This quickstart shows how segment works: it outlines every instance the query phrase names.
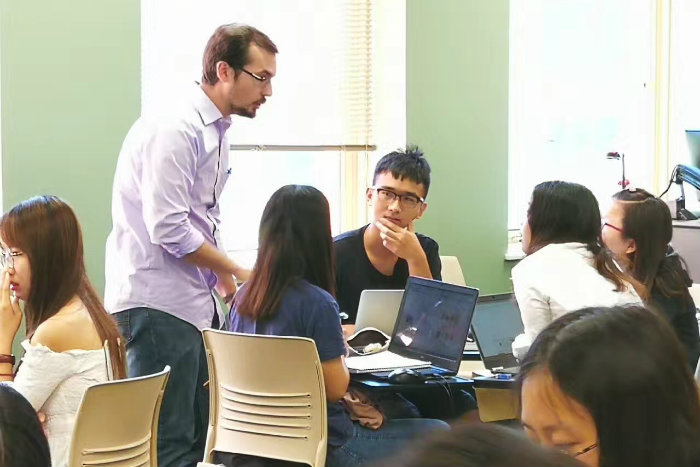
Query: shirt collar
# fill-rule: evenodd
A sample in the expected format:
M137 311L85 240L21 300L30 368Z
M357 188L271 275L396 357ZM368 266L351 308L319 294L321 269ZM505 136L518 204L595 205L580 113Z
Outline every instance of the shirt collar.
M224 132L231 124L231 120L230 116L224 117L217 107L205 92L204 92L198 84L197 87L193 103L196 110L200 116L204 125L207 126L215 122L220 121L221 123L217 126L222 125Z

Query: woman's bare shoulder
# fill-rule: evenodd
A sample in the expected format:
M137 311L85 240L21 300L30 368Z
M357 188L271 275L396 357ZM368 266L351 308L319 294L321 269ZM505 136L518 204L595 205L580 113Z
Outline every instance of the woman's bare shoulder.
M73 314L65 316L56 315L40 324L35 331L30 341L33 345L43 345L55 352L64 352L70 350L99 350L102 346L98 334L86 309L84 314Z

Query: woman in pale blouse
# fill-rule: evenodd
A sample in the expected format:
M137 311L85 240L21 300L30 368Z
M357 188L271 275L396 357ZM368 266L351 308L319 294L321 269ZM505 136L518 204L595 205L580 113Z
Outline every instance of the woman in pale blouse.
M13 208L0 219L0 238L2 245L2 289L0 293L0 362L0 381L9 381L39 411L46 415L45 427L54 467L67 465L73 427L81 399L88 386L107 380L110 366L116 378L125 377L123 341L111 316L106 313L98 296L88 280L84 266L82 234L75 214L67 204L54 196L41 196L24 201ZM24 302L27 338L22 344L25 353L17 373L13 375L12 343L21 323L20 301ZM110 349L109 363L103 346L106 341Z
M622 271L615 261L613 253L603 246L601 235L601 217L597 200L589 189L579 184L560 181L541 182L534 190L523 230L522 249L528 256L512 269L513 288L520 311L525 331L513 341L513 354L521 359L537 335L550 323L560 316L580 308L596 306L608 307L620 305L641 303L641 299L634 286L637 282Z

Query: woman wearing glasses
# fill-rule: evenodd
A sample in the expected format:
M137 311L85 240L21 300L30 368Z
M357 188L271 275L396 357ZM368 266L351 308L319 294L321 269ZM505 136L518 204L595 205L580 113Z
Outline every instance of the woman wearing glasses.
M636 280L643 285L648 298L647 303L662 313L669 321L684 347L688 364L692 371L695 371L700 351L700 338L696 316L696 308L688 289L692 282L682 263L682 259L670 249L669 244L672 237L672 222L668 205L643 189L628 189L620 192L613 196L614 201L606 216L602 231L603 241Z
M391 455L402 449L411 438L418 438L435 429L447 429L447 424L439 420L417 419L388 420L377 430L366 428L351 420L348 412L340 402L348 388L349 376L345 361L346 348L340 321L338 306L333 296L335 287L333 252L328 202L320 191L311 186L287 185L276 191L266 205L261 219L258 255L250 280L242 287L236 297L230 316L230 331L252 334L307 337L314 340L320 357L327 399L328 429L328 444L326 467L351 467L371 463L382 457Z
M684 361L685 355L670 326L660 316L640 306L608 308L589 308L572 312L554 321L538 335L521 365L519 377L521 401L521 421L528 436L539 443L565 451L590 466L700 466L700 407L697 387Z
M611 252L603 246L601 236L601 219L598 203L591 191L579 184L560 181L542 182L534 188L523 231L522 249L527 255L512 271L513 288L523 321L524 332L513 341L513 354L520 359L540 331L555 319L570 311L590 306L611 306L634 303L641 303L641 299L631 284L633 280L618 267Z
M0 239L2 243L2 289L0 293L0 381L13 381L12 386L27 399L35 409L46 416L45 427L54 467L67 465L73 426L82 395L88 386L108 379L108 368L103 343L107 342L110 349L111 365L115 378L125 377L123 345L115 322L105 311L97 294L89 282L84 267L81 229L73 210L65 203L54 196L39 196L23 202L14 207L0 219ZM24 302L27 338L22 344L25 353L17 373L13 374L14 357L11 353L12 343L21 323L20 301Z

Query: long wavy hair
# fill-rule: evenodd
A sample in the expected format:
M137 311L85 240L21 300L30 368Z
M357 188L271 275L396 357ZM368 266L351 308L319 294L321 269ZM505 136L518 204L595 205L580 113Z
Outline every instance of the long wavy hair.
M88 310L100 339L108 342L114 378L126 378L124 341L112 316L107 313L99 297L89 281L84 264L82 232L77 217L69 205L57 197L46 195L31 198L16 205L0 219L0 236L9 247L20 249L29 261L31 274L29 295L24 306L27 336L31 337L41 323L52 317L74 297L78 296Z

